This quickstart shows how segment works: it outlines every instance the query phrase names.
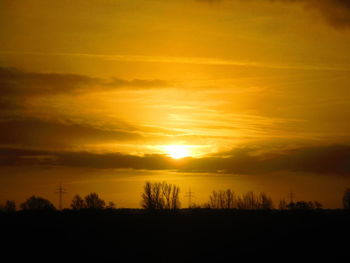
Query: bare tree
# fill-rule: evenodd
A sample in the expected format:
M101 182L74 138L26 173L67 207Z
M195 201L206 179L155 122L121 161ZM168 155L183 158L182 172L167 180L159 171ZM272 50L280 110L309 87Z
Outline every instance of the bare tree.
M148 210L162 210L164 207L164 202L162 187L162 183L157 182L153 183L149 182L146 182L144 187L144 191L142 195L142 207Z
M258 199L258 203L259 209L266 210L270 210L274 208L273 202L271 197L267 196L263 191L261 194L260 192Z
M85 208L85 204L84 200L79 196L81 195L75 195L72 200L71 203L71 208L74 210L81 210L81 209Z
M162 182L160 188L161 186L162 194L162 195L164 199L164 209L171 209L172 203L171 205L172 189L172 185L164 182Z
M213 209L231 209L236 208L236 200L234 192L230 189L226 189L228 190L213 191L209 198L209 207Z
M99 197L97 193L90 193L89 195L85 196L85 207L88 209L93 209L100 210L105 208L105 201L100 198Z
M142 198L141 204L144 209L151 210L164 210L162 209L171 210L177 210L180 206L179 196L180 190L178 186L166 183L167 182L156 182L152 183L147 181L144 186L144 190L141 196Z
M212 191L212 193L209 198L209 207L213 209L219 209L220 207L219 194L216 190Z
M152 186L151 182L146 182L144 186L144 190L141 197L142 197L142 206L144 209L151 210L155 210L156 205L153 203L155 202L153 198L153 193Z
M343 202L343 208L347 210L350 210L350 188L347 188L344 192L342 200Z
M282 210L287 210L288 209L287 202L286 203L285 199L281 199L283 200L280 200L279 205L279 209Z
M252 192L247 192L247 193L242 195L242 196L237 198L237 208L240 209L245 209L249 210L258 209L259 207L259 201L257 196Z
M171 200L170 204L170 207L168 207L172 210L176 210L179 209L181 205L179 200L180 188L177 186L176 185L172 185L172 188L170 202Z
M252 192L247 192L247 193L242 195L242 198L248 210L249 209L255 209L259 208L259 206L258 197Z
M236 204L235 200L235 196L234 192L230 189L227 189L225 193L225 200L224 205L226 209L231 209L235 208Z
M51 210L55 210L55 208L53 204L48 200L40 197L33 196L29 198L26 201L20 205L21 209L24 210L46 210L50 211Z
M245 204L244 201L243 201L241 196L237 196L236 201L237 205L237 209L247 209Z
M274 208L273 202L271 197L264 193L263 192L256 196L253 192L248 192L244 194L240 195L235 195L231 189L226 189L228 190L213 191L210 196L209 199L208 207L214 209L244 209L249 210L258 209L269 210Z

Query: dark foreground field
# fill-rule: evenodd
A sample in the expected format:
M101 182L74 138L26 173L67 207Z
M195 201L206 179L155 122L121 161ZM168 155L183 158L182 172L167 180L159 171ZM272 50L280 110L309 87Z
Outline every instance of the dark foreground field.
M214 262L240 262L253 259L283 262L293 260L314 262L321 259L331 262L346 262L350 251L350 214L342 211L325 211L305 213L293 212L229 211L198 211L192 212L184 210L177 214L160 214L152 215L136 210L117 211L113 212L105 211L101 213L88 211L77 213L70 211L59 213L26 213L0 214L1 230L1 257L8 256L12 260L7 262L14 262L18 259L51 262L61 259L65 262L82 262L88 260L98 262L144 262L149 259L153 262L199 262L204 260Z

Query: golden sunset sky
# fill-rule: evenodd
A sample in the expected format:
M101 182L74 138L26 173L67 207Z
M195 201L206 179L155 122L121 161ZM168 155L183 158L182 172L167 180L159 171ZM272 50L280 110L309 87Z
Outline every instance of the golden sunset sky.
M55 200L54 189L61 181L67 189L66 207L72 195L94 191L124 207L137 207L144 180L165 180L179 184L184 192L191 187L197 194L197 203L205 202L211 190L231 188L237 192L251 191L266 191L276 199L287 198L289 191L296 192L300 199L318 200L330 207L340 207L342 191L350 184L350 2L346 0L153 0L0 0L0 200L12 199L20 202L33 193Z

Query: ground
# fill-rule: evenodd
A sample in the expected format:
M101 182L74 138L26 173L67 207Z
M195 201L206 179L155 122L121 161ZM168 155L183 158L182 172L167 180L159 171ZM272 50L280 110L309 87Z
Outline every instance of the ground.
M328 259L332 262L341 261L346 258L349 245L350 223L350 214L343 211L286 212L274 211L267 212L259 211L193 211L183 210L175 214L149 214L139 210L119 210L99 212L89 211L75 213L71 211L48 213L27 213L1 214L0 219L2 230L2 256L7 254L14 259L44 261L48 262L57 260L82 262L87 260L99 262L144 262L148 259L152 262L198 262L206 260L212 262L230 262L248 260L261 260L265 259L283 262L291 260L311 261Z

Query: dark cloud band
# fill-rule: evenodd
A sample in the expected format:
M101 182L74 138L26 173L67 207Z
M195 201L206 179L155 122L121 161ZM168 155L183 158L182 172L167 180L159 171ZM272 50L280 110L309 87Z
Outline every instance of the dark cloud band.
M188 158L181 160L174 160L164 155L156 155L136 156L118 153L109 153L99 154L88 152L72 152L62 151L58 152L38 150L31 150L8 148L0 148L0 165L14 165L18 166L25 165L54 165L72 167L94 168L101 169L112 169L125 168L154 170L175 169L190 172L200 171L205 172L223 172L235 174L251 174L266 173L280 171L285 171L304 172L322 174L335 174L350 175L350 145L333 145L331 146L307 147L281 152L277 154L267 153L259 155L254 154L254 150L249 148L237 149L231 152L230 156L224 157Z
M0 120L0 145L18 146L42 148L46 149L55 148L64 148L68 146L111 142L124 141L132 141L139 140L143 138L139 133L131 130L116 129L112 130L103 129L90 125L59 121L53 121L31 118L22 118L18 119Z

